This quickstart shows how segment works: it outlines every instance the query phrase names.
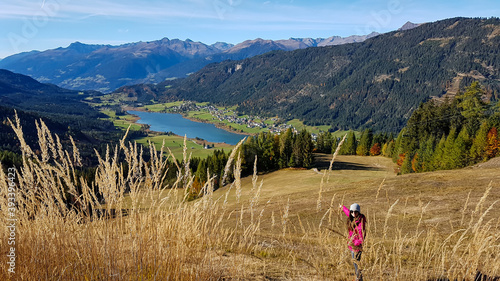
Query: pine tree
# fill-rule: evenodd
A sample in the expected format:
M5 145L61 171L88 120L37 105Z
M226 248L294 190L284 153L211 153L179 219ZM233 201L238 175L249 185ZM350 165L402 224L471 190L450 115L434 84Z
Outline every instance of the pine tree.
M412 173L413 171L411 162L412 162L413 157L414 156L408 153L404 155L404 160L401 166L401 174L403 174Z
M279 151L280 155L279 164L279 168L292 167L290 159L292 155L293 145L293 133L291 129L287 129L285 133L280 136Z
M392 158L393 156L394 151L395 143L393 139L390 140L390 141L385 144L386 148L385 151L383 148L382 152L384 156Z
M426 141L422 143L420 150L419 156L419 160L421 167L422 172L434 170L433 169L433 165L432 163L434 151L434 147L435 141L434 137L429 137Z
M467 128L463 127L454 142L451 158L452 164L452 168L461 168L467 166L469 163L468 155L468 151L470 148L470 139Z
M323 152L328 154L333 153L332 148L334 141L335 137L333 136L331 132L327 131L324 138L324 150Z
M273 143L273 148L272 146L273 152L273 169L278 169L280 168L279 163L281 154L280 153L280 136L276 134L272 135L271 135Z
M258 139L259 149L258 149L260 152L258 156L258 166L262 168L263 170L268 171L272 170L274 167L273 163L274 161L274 148L273 150L274 139L270 133L263 133L263 132L258 135Z
M345 155L354 155L356 154L356 150L357 144L355 135L353 131L351 129L348 133L345 143L342 145L341 149L340 154Z
M303 163L302 167L306 168L310 168L312 166L313 162L313 154L314 144L312 138L311 133L306 130L303 130L303 137L305 146L304 149L303 154L304 152L303 159Z
M403 142L403 138L405 138L406 128L406 127L402 129L398 135L394 144L394 150L392 154L393 161L396 162L397 162L400 156L400 155L405 153L403 146L402 147Z
M444 163L443 158L446 139L445 135L443 135L440 140L436 147L436 148L432 157L432 170L435 170L444 169Z
M313 161L312 156L314 145L312 141L311 134L305 129L300 132L295 141L293 148L293 156L295 164L294 167L300 167L309 168L312 164Z
M196 175L202 185L203 184L207 181L207 161L206 159L202 159L199 163L196 171Z
M458 101L458 106L461 110L461 114L465 119L464 126L468 128L469 135L473 135L477 130L480 123L476 122L484 119L485 105L481 98L483 94L485 94L484 90L482 89L477 81L473 81L470 86L466 88L466 91L462 94L459 93L456 98Z
M325 138L325 134L322 132L318 134L316 142L316 147L318 152L324 152L325 148L324 144Z
M371 130L369 129L365 129L362 134L358 145L356 149L356 154L360 156L364 156L368 155L370 151L373 134Z
M451 169L455 168L455 159L453 155L453 150L454 144L456 137L456 130L454 127L450 132L450 133L447 137L444 145L442 161L442 168L445 169Z
M292 153L289 159L288 167L296 167L295 165L295 161L294 154Z
M387 152L388 150L388 148L389 142L386 142L382 147L381 152L382 156L389 157Z
M418 172L422 172L422 164L420 160L419 154L417 151L414 156L411 162L412 171L418 173Z
M393 157L393 156L396 152L396 148L395 141L393 138L389 143L388 148L388 157Z
M479 82L473 81L470 86L466 88L466 91L462 94L458 94L456 98L460 101L458 105L462 110L461 114L467 119L477 120L482 117L485 110L485 104L482 100L481 97L484 93L479 84Z
M477 131L470 150L470 157L473 162L485 161L487 158L486 152L487 140L487 136L489 129L488 123L487 122L483 122L480 127L478 131Z
M241 150L242 156L241 154L242 160L242 174L245 175L252 174L253 170L254 163L255 157L259 152L257 148L256 138L253 136L254 137L249 137L243 144Z
M330 149L331 153L334 153L336 150L339 143L339 140L335 137L333 137L332 140L331 151Z

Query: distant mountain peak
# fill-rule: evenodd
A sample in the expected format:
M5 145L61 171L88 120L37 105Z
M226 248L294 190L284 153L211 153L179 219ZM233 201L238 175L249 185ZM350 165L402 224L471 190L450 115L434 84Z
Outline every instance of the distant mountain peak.
M76 41L72 43L67 47L71 47L85 45L87 44L81 43L80 41Z
M417 27L421 25L422 24L417 23L413 23L409 21L407 21L403 26L398 29L398 31L402 31L412 29Z
M89 44L83 43L79 41L76 41L72 43L66 48L71 49L75 49L86 48L93 47L91 48L100 47L108 46L110 45L98 44Z
M235 44L232 44L224 42L217 42L211 45L211 46L220 50L223 51L227 50L235 46L233 45Z
M87 44L77 41L72 43L65 49L71 50L73 50L80 53L84 53L91 52L95 50L99 49L106 46L107 45ZM60 49L64 49L65 48L58 48Z

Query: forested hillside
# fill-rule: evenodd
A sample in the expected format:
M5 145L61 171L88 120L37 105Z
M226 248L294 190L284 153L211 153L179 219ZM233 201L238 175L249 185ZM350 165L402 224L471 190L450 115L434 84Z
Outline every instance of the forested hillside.
M60 137L61 143L65 146L71 146L70 136L77 143L81 151L83 165L89 165L96 164L97 160L94 149L105 151L107 143L118 140L123 134L120 130L115 129L113 123L98 119L105 116L82 101L86 97L98 95L101 93L90 91L79 92L60 88L54 85L40 83L30 77L0 69L0 161L12 161L16 158L13 153L20 153L19 143L7 119L15 121L16 110L24 132L24 137L28 145L38 147L38 135L36 122L43 120L50 129Z
M489 99L497 99L500 86L500 58L499 54L500 36L500 18L483 19L454 18L421 25L415 29L395 31L369 39L362 43L316 48L309 48L288 52L276 51L241 61L228 61L209 65L185 79L173 83L130 87L118 91L138 93L133 89L140 89L158 100L185 100L206 101L226 105L238 105L238 110L243 113L265 115L277 115L285 119L300 118L307 124L330 124L332 129L365 128L396 132L403 128L411 114L422 102L432 97L453 96L458 89L470 84L474 80L480 80Z

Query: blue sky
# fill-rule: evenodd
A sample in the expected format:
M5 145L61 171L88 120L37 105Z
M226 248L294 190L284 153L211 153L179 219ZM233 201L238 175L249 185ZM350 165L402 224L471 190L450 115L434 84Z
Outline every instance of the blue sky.
M399 28L407 21L418 22L428 22L457 16L476 17L500 16L500 0L490 0L465 1L459 0L448 1L410 0L354 0L350 1L286 0L266 0L262 1L246 0L189 0L177 1L143 0L139 1L123 0L2 0L0 7L0 58L16 53L33 50L43 50L66 46L75 41L91 44L109 44L116 45L131 42L157 40L166 37L170 38L189 39L209 44L219 41L236 44L248 39L262 38L267 39L287 39L291 37L329 37L335 35L343 36L368 34L373 31L386 32Z

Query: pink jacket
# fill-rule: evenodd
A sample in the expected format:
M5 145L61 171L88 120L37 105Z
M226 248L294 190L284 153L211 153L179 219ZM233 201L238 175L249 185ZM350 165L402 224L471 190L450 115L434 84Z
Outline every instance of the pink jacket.
M360 252L358 251L362 250L362 246L364 239L364 229L365 225L364 225L366 221L364 217L360 215L356 221L357 226L355 227L354 231L350 230L349 233L349 239L348 246L351 251ZM349 217L350 211L346 206L343 206L343 210L345 214Z

